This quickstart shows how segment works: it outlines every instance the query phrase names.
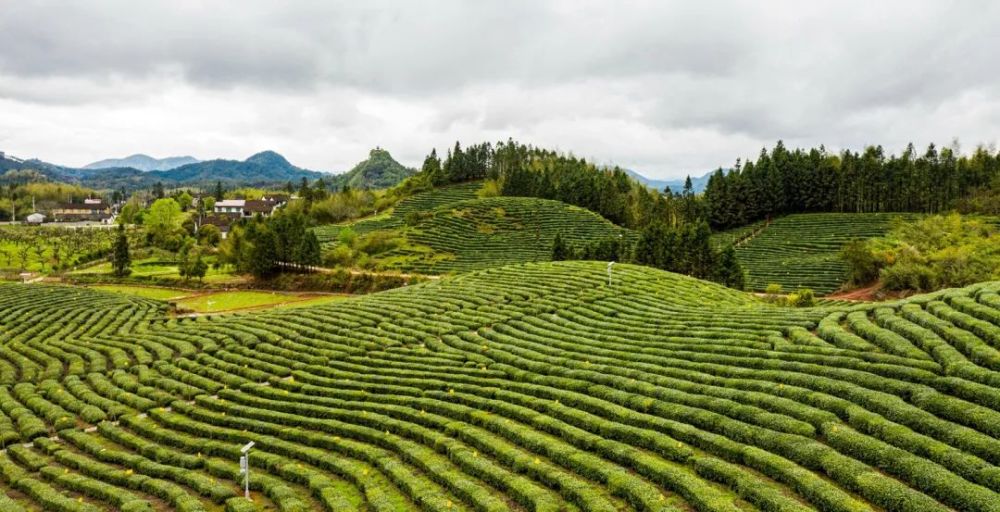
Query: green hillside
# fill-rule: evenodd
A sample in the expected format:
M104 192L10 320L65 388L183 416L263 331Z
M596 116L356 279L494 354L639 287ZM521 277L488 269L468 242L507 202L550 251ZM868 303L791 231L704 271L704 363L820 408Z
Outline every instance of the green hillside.
M347 224L322 226L315 229L320 242L329 250L336 247L341 230L348 228L362 238L392 238L393 247L376 255L378 268L432 274L461 272L514 263L551 260L553 241L558 233L571 247L581 248L596 242L619 236L632 241L636 236L632 231L617 227L593 212L557 201L522 197L475 198L482 183L475 182L436 189L415 195L402 201L389 213Z
M517 197L499 197L455 202L436 209L405 231L407 239L418 246L417 250L402 250L386 254L383 267L425 273L460 272L514 263L551 260L553 241L558 234L572 247L581 248L589 244L614 237L635 238L634 232L615 226L595 213L557 201ZM429 253L421 248L431 248Z
M763 290L771 283L780 284L787 291L808 287L819 293L831 293L845 283L847 267L840 258L840 252L844 245L854 239L866 239L883 235L891 228L893 218L913 218L912 214L876 214L819 213L815 214L796 214L713 235L717 244L737 242L737 254L749 277L748 284L750 289Z
M0 497L1 510L132 511L563 511L1000 511L1000 282L874 305L801 309L773 307L743 293L682 276L631 265L617 266L610 287L601 261L510 265L316 307L192 319L168 319L161 303L103 292L48 285L0 285ZM252 503L243 500L238 460L242 444L256 442L249 456Z
M392 158L388 151L380 148L375 148L370 151L368 159L360 162L348 172L335 176L332 180L334 187L339 188L347 186L353 189L382 189L394 186L415 173L415 170L405 167Z
M341 229L349 226L353 231L360 235L379 230L400 228L404 226L407 214L430 211L456 202L476 198L476 193L482 186L481 181L437 188L417 194L402 200L389 212L385 212L375 217L347 223L320 226L314 229L320 242L326 244L335 242Z

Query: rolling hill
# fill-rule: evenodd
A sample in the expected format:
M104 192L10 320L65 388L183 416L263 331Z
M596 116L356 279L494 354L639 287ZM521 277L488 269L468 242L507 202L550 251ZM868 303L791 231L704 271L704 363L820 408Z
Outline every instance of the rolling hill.
M114 159L107 159L94 162L83 167L83 169L129 168L146 171L168 170L188 164L198 163L200 161L190 156L170 157L161 159L157 159L144 154L136 154L124 158Z
M610 285L602 262L527 263L485 270L315 307L188 319L169 318L163 302L83 289L48 285L0 285L0 445L0 508L9 512L29 510L340 511L701 511L986 512L1000 510L1000 391L1000 294L1000 283L987 283L884 304L801 309L772 306L746 294L683 276L632 265L616 266ZM249 441L251 503L242 497L239 448Z
M332 177L332 185L338 188L345 186L355 189L382 189L391 187L416 173L416 170L405 167L392 158L388 151L380 148L375 148L369 152L369 158L360 162L348 172Z
M559 234L571 248L580 249L597 242L616 237L632 240L637 236L634 232L616 226L594 212L557 201L524 197L476 198L476 192L481 186L480 181L439 188L404 199L392 211L376 217L346 224L316 227L317 236L328 250L335 247L341 230L349 228L364 239L395 239L390 250L377 253L377 268L429 274L456 273L514 263L551 260L554 237Z

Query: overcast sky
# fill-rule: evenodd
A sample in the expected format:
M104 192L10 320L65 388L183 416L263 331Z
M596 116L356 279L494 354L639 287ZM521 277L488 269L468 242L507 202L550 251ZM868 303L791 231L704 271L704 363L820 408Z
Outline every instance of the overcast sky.
M405 165L418 166L432 147L513 138L665 178L701 173L757 153L781 138L790 146L861 147L876 143L896 152L908 142L949 144L958 137L964 150L1000 139L1000 2L839 1L672 2L504 1L267 1L111 0L65 1L0 0L0 151L74 166L135 153L242 159L262 149L277 150L298 166L341 173L381 145Z

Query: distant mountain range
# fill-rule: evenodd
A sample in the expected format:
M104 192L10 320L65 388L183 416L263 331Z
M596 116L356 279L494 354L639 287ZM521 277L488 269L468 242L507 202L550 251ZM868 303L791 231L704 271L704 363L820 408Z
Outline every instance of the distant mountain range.
M150 171L169 170L189 164L198 163L199 160L189 156L170 157L159 159L143 154L136 154L124 158L116 159L106 159L86 165L81 169L131 168L146 172Z
M661 180L649 179L634 171L626 169L625 172L638 181L652 188L662 191L668 188L674 193L680 193L683 189L686 180L684 178L668 180ZM710 171L701 176L691 177L693 193L699 193L703 192L710 176L715 171Z
M173 157L160 160L140 154L123 159L102 160L81 168L65 167L35 159L23 160L8 158L0 159L0 174L12 170L35 171L49 180L76 184L100 190L124 188L130 190L150 188L158 182L169 188L184 187L210 188L220 181L227 187L251 186L262 187L282 186L291 180L297 187L303 177L312 182L322 177L330 186L339 188L346 183L352 188L386 188L394 185L416 172L399 164L384 149L376 148L370 152L369 158L356 165L351 171L337 175L308 170L294 166L278 153L271 151L260 152L242 161L221 159L201 161L188 157ZM158 166L172 166L166 169L150 170Z

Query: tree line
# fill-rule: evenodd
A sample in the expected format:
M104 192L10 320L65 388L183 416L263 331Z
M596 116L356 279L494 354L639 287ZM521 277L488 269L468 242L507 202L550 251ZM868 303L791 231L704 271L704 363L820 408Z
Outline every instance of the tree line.
M525 196L557 200L594 211L616 224L637 230L656 221L676 226L681 220L683 201L669 194L663 194L647 187L630 178L625 171L617 167L605 168L573 156L522 144L509 140L495 144L482 143L463 149L459 143L449 150L442 162L434 150L426 158L417 179L426 179L434 186L478 180L490 180L496 182L500 193L506 196Z
M860 153L846 150L834 155L822 147L789 151L780 140L771 151L762 150L755 161L738 162L730 171L717 170L710 176L700 206L713 228L722 229L744 225L774 216L808 212L912 212L935 213L971 205L970 201L992 190L1000 190L1000 154L981 146L968 156L960 155L957 147L938 148L932 144L920 155L911 143L900 155L887 155L882 146L870 146Z

